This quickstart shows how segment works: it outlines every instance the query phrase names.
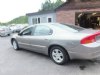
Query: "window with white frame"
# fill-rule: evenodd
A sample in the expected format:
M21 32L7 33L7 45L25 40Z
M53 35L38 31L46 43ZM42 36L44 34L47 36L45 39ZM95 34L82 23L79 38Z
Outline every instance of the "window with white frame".
M33 18L32 20L33 24L41 23L39 22L41 21L40 18Z
M38 23L40 23L41 20L39 19L41 18L37 18L38 20L37 19Z
M37 24L37 18L33 18L32 20L33 24Z
M47 20L48 23L51 23L52 22L52 18L50 17L48 17Z

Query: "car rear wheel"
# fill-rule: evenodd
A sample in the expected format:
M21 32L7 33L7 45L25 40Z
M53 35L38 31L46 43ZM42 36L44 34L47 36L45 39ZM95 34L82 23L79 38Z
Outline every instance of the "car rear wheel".
M55 63L61 65L62 65L68 62L69 61L69 57L67 51L66 53L65 49L62 49L64 48L57 46L55 46L51 48L50 51L50 56Z
M14 49L17 50L19 49L18 44L16 40L13 40L12 43Z

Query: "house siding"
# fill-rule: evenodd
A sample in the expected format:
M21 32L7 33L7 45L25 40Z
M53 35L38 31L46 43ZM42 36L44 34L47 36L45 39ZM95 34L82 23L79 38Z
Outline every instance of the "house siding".
M52 18L52 22L56 22L56 14L54 13L50 13L46 14L34 15L28 16L28 21L29 25L32 25L33 23L32 19L35 18L40 18L40 23L47 23L48 22L47 18L50 18L48 17Z

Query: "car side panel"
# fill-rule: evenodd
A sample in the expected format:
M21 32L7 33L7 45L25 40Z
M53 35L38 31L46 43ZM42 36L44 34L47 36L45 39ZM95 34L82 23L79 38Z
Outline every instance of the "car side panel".
M48 47L50 42L50 38L49 40L48 36L32 36L31 39L31 50L37 52L45 54L48 54Z
M30 36L17 36L16 39L20 48L24 48L29 50L31 46L30 45Z

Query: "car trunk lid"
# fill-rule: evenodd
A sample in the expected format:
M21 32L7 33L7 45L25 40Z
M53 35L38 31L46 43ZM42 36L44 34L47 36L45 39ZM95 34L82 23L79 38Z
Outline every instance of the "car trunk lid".
M95 30L89 29L85 29L85 30L78 32L81 33L89 34L84 38L83 39L91 41L93 40L93 42L100 42L100 30Z

